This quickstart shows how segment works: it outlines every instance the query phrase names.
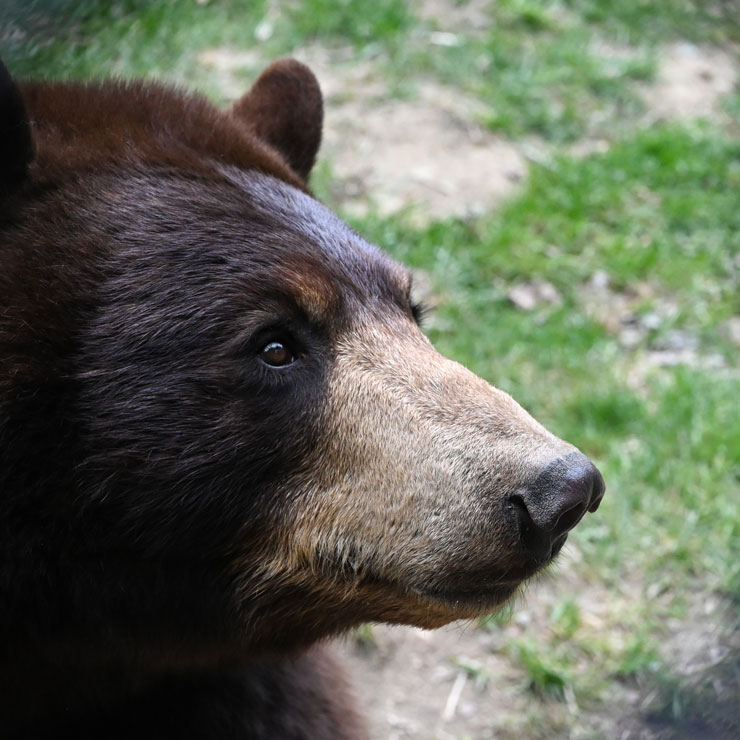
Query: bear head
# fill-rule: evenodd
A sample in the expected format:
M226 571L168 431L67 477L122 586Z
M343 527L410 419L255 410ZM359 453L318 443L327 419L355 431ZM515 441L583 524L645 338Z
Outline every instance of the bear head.
M580 517L598 506L605 488L599 472L580 452L544 429L508 395L437 352L418 326L409 271L357 234L312 196L306 184L321 138L322 98L312 73L296 61L281 61L268 68L245 96L224 112L195 96L150 83L15 83L3 68L0 81L0 544L3 551L2 618L21 646L82 663L135 661L138 667L199 665L296 647L369 620L433 626L490 612L508 601L524 581L552 561Z

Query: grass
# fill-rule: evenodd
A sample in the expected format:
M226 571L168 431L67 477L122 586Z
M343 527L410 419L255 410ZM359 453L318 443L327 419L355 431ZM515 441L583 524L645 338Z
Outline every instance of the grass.
M219 87L214 75L197 62L200 51L217 46L259 48L263 58L276 57L311 42L352 46L355 55L376 58L400 94L406 93L414 76L433 74L441 81L472 93L489 108L482 118L488 127L512 137L535 136L556 144L573 141L585 135L612 138L643 111L644 105L633 83L653 78L656 45L679 37L698 42L740 40L729 2L717 2L709 12L702 3L675 0L653 3L642 0L598 2L591 0L501 0L485 29L478 33L455 32L449 45L433 43L433 31L447 28L442 19L421 21L413 13L413 4L398 0L381 0L370 4L356 0L308 0L268 4L265 0L120 0L111 3L106 0L9 0L2 52L16 74L55 77L92 77L104 73L130 77L159 77L217 94Z
M691 632L697 604L716 597L731 604L723 621L731 634L740 605L740 375L737 344L727 327L740 316L740 128L710 122L637 126L643 104L636 87L653 77L659 45L679 40L722 46L733 53L740 31L732 2L621 0L498 0L489 25L475 31L417 17L417 6L389 0L367 5L356 0L295 2L278 5L242 0L65 3L59 0L12 2L0 38L3 55L14 73L48 77L155 76L218 93L216 74L198 62L199 52L218 45L255 50L258 58L270 58L307 44L350 46L357 58L372 59L403 93L427 76L474 96L486 106L485 125L511 137L545 141L547 154L517 196L498 211L471 221L448 220L417 227L402 216L382 219L373 214L352 220L360 231L425 275L434 309L426 328L438 348L514 395L547 426L597 459L610 488L598 516L587 518L573 535L586 599L564 593L537 631L511 636L502 617L486 620L486 628L502 633L534 702L576 701L586 715L561 715L559 737L599 736L586 713L607 717L625 685L654 700L643 708L645 717L681 737L693 727L719 737L732 720L733 694L716 692L738 671L737 649L697 678L688 681L675 664L674 636ZM544 280L556 290L557 300L523 312L510 301L512 287ZM569 144L584 135L607 138L608 151L583 158L570 156ZM606 603L600 628L589 617L588 591L598 586ZM533 710L531 737L545 736L548 711ZM331 166L323 164L315 187L328 197ZM739 92L725 101L728 112L740 111ZM443 46L434 42L433 32L452 31ZM716 707L719 724L707 724L707 707Z
M408 4L399 0L378 0L370 4L362 0L314 0L309 3L296 3L288 9L287 18L290 29L299 39L333 41L340 40L349 41L358 48L369 44L379 46L402 37L414 24L414 18Z
M199 52L214 47L259 47L264 58L277 57L302 44L317 40L335 40L361 47L371 41L378 48L394 43L413 22L413 16L405 3L398 0L383 0L370 4L349 0L284 3L283 12L273 14L265 0L160 0L153 2L146 0L83 0L71 3L64 0L7 0L9 6L4 23L0 20L0 48L5 59L16 75L53 78L87 78L108 75L157 78L217 93L218 85L198 59Z
M487 104L490 112L482 117L487 126L512 137L535 136L557 143L570 142L586 134L605 135L607 129L598 123L636 117L645 108L635 89L628 82L649 80L655 71L652 48L646 45L625 50L612 45L606 54L606 41L585 22L557 12L564 9L552 4L505 2L498 9L496 21L488 31L459 47L428 50L419 53L419 65L427 67L448 84L462 87Z
M62 0L33 0L28 5L12 0L18 7L12 27L17 32L7 33L2 52L9 67L18 76L79 79L113 75L127 78L142 77L165 79L174 83L209 89L211 82L196 57L202 49L220 45L237 44L254 37L257 26L264 14L262 0L223 2L210 4L175 0L152 2L145 0L122 0L118 2L95 0L67 3Z

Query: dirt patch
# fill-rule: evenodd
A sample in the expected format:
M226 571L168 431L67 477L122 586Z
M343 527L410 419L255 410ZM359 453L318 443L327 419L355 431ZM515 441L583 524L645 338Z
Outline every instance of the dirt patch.
M361 638L354 637L334 646L352 676L361 707L370 724L372 740L539 740L602 738L613 740L689 740L695 738L726 740L737 737L738 675L740 648L740 631L727 629L720 598L707 599L682 620L669 620L665 627L670 636L660 654L681 682L681 701L685 702L684 715L675 718L671 695L661 683L651 686L627 679L611 683L607 695L581 702L571 693L558 700L529 691L527 674L512 655L512 641L552 636L554 607L567 596L577 605L582 631L588 634L587 644L605 643L605 653L615 652L633 639L632 604L647 597L640 578L616 587L584 582L582 554L574 543L556 571L545 575L530 594L520 597L510 623L488 630L471 623L459 623L431 632L411 628L376 625Z
M492 8L495 3L490 0L431 0L426 0L418 5L416 11L421 19L428 22L443 31L451 31L480 32L490 27L493 23Z
M617 615L630 609L627 604L640 596L640 584L624 584L619 591L583 581L583 556L576 543L568 545L558 561L558 568L542 576L530 592L527 588L518 599L510 622L486 630L473 623L458 623L430 632L412 628L375 625L360 638L350 638L335 647L355 683L359 704L371 724L371 740L503 740L602 737L620 737L612 732L616 720L639 714L640 694L632 688L618 688L610 694L608 707L598 706L581 707L572 693L561 699L543 697L529 691L527 674L512 655L512 642L551 635L553 608L567 596L574 597L584 631L603 637ZM655 740L658 736L636 720L621 737L631 740ZM625 635L612 632L608 639L626 639Z
M424 738L444 740L467 737L479 740L497 737L496 730L511 721L512 709L525 715L520 691L521 679L501 651L500 637L466 625L454 625L432 632L409 628L378 625L373 627L371 641L350 640L339 647L344 661L349 667L371 725L371 739L376 740L416 740Z
M327 101L323 155L332 162L334 173L334 195L342 206L355 213L362 213L374 207L383 215L410 208L418 221L456 216L467 217L483 213L507 197L527 175L525 158L513 143L490 133L476 122L485 111L480 103L452 89L425 80L417 84L413 100L388 100L390 93L381 73L372 61L355 61L352 50L309 47L295 52L294 56L311 67L319 79ZM253 54L226 49L212 49L200 54L201 61L215 70L222 94L230 100L243 93L245 86L238 73L246 69L254 69L259 61Z
M411 207L421 220L454 216L468 217L483 213L508 196L527 175L526 164L518 149L511 143L488 133L475 123L474 115L461 112L466 108L473 109L474 105L453 92L430 84L420 89L418 98L413 101L392 101L370 106L364 101L352 101L331 111L325 149L334 162L335 172L349 207L361 211L374 204L381 213L387 214Z
M449 217L473 217L490 210L509 197L528 176L526 142L517 144L494 134L478 123L488 111L480 101L430 80L417 80L411 99L395 100L379 65L374 59L359 59L353 48L314 45L295 50L293 55L311 67L319 79L327 102L323 154L333 165L332 196L347 211L361 215L373 208L385 216L408 208L417 223ZM719 100L736 86L739 72L732 56L722 51L681 42L666 46L659 54L659 67L656 81L639 89L648 109L645 119L648 124L665 119L717 116ZM221 93L227 100L239 97L246 90L245 76L254 76L266 63L256 52L216 47L200 54L201 62L212 69ZM434 0L421 5L426 21L433 21L446 37L457 29L483 28L490 20L490 3L475 0L460 4L447 0ZM587 139L573 145L569 153L581 156L608 149L608 141ZM602 43L598 46L599 54L620 61L635 55L635 49Z
M737 83L738 77L737 64L731 55L719 49L698 46L687 42L677 42L662 49L658 58L659 64L657 78L653 84L642 87L641 94L648 108L647 117L649 121L710 117L717 115L720 98L731 92Z
M508 196L527 174L524 157L513 143L492 135L476 122L485 111L481 103L452 89L427 81L418 82L413 100L389 100L389 93L377 68L368 61L360 64L342 59L341 53L309 49L295 54L316 71L327 96L327 114L324 151L333 163L338 195L344 206L356 212L362 212L374 205L382 215L408 208L413 209L418 219L424 221L436 218L478 215Z
M661 47L658 51L656 79L651 83L637 85L637 91L645 106L645 113L632 124L638 127L665 121L710 118L723 124L729 122L729 116L722 111L722 99L734 90L740 76L737 58L731 54L716 48L695 45L685 40ZM638 60L646 52L637 47L596 39L590 44L590 53L601 60L608 76L620 77L625 63ZM608 136L595 136L590 134L567 147L568 155L579 157L605 153L612 143Z
M485 112L485 105L453 89L428 81L419 81L412 100L393 100L378 66L368 61L357 63L351 50L329 50L310 47L296 52L296 57L310 66L317 74L327 99L323 154L332 161L335 179L334 194L344 207L355 213L364 213L372 206L385 215L410 208L418 222L451 216L467 217L480 214L510 195L527 174L526 160L512 142L493 135L476 122Z

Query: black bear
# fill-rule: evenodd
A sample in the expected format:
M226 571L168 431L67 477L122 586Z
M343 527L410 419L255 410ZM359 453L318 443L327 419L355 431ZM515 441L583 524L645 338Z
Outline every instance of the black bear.
M124 83L16 83L0 64L0 610L2 670L0 732L2 738L350 739L364 734L338 670L317 642L370 620L432 627L493 611L509 600L523 581L552 561L573 526L600 502L605 486L596 468L575 448L550 434L508 396L435 351L418 327L408 271L368 243L312 197L306 183L322 137L322 97L313 74L295 61L271 65L244 97L226 111L162 85Z

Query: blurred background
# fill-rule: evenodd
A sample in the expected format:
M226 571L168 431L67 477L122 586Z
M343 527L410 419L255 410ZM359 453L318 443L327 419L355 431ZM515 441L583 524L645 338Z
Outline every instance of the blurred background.
M511 394L552 431L579 446L602 469L609 489L600 510L576 528L555 568L528 589L506 614L433 632L370 625L341 644L377 739L524 738L740 738L740 4L735 0L284 0L0 0L0 53L14 76L40 78L151 77L203 92L221 105L240 96L269 61L291 54L312 66L326 95L325 144L312 183L316 193L363 234L414 268L418 295L431 309L424 328L438 348Z

